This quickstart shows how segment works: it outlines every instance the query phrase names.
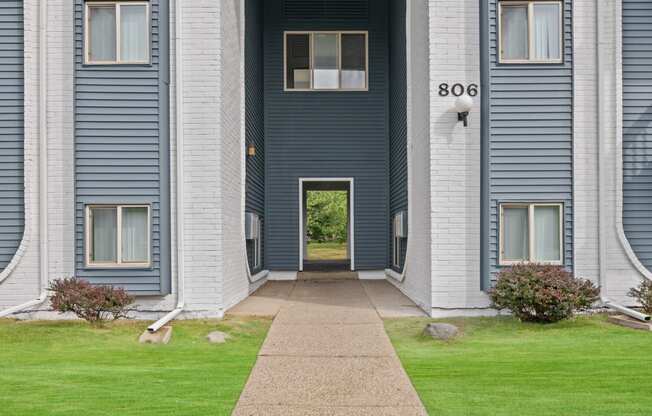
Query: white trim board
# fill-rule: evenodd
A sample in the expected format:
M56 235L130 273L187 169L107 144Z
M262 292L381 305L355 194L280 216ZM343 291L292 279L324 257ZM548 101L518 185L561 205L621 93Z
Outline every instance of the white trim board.
M315 178L307 177L299 177L299 213L298 217L299 227L299 233L298 237L299 241L299 271L303 271L304 255L304 243L303 239L304 235L303 212L303 191L305 182L349 182L349 199L348 203L349 207L349 239L348 243L350 248L350 265L351 271L355 271L355 223L354 208L355 204L354 179L350 177L344 178L335 178L319 177Z

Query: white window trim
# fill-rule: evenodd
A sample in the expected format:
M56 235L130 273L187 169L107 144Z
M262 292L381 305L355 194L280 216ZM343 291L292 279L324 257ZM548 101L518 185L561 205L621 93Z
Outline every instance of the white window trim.
M504 266L527 263L526 264L534 263L553 265L564 265L564 207L563 203L501 203L499 206L499 265ZM534 260L535 231L534 222L534 210L538 207L557 207L559 210L559 242L560 252L559 250L560 259L555 261L538 261ZM528 233L529 237L528 246L529 251L527 260L508 260L504 259L504 208L528 208Z
M564 36L565 32L564 21L564 4L563 0L540 0L536 1L508 0L499 0L497 16L498 24L498 62L506 64L560 64L564 62ZM559 16L560 30L559 43L560 57L557 59L533 59L534 43L533 28L534 4L549 4L554 3L559 5ZM503 49L502 12L503 5L508 6L528 6L527 12L528 22L528 59L503 59Z
M396 268L400 268L401 266L401 258L402 240L401 242L402 237L398 236L394 236L393 241L394 239L393 248L393 253L392 266Z
M151 64L151 14L149 1L95 1L87 0L85 3L84 28L83 26L84 36L84 65L147 65ZM116 10L116 60L112 61L94 61L90 59L90 13L89 9L95 6L114 6ZM121 60L121 23L120 12L122 4L131 6L138 5L144 5L146 8L146 31L147 59L140 61L125 61Z
M369 36L368 31L284 31L283 40L283 69L284 91L289 92L305 92L310 91L329 92L349 92L353 91L364 92L369 90ZM336 34L338 38L337 43L337 53L339 78L339 88L313 88L314 52L314 34ZM341 38L343 34L360 34L365 36L365 88L341 88L341 65L342 61L341 44ZM311 88L288 88L287 63L287 35L308 35L310 44L310 63L309 67Z
M151 232L151 205L135 205L127 204L123 205L109 204L94 204L90 205L86 205L85 216L85 268L151 268L151 247L152 243ZM147 208L147 236L148 240L147 247L147 262L126 262L122 261L122 212L123 208ZM92 243L93 239L92 230L91 211L98 208L105 209L115 208L117 217L116 219L117 223L116 237L117 241L116 262L95 262L91 261Z

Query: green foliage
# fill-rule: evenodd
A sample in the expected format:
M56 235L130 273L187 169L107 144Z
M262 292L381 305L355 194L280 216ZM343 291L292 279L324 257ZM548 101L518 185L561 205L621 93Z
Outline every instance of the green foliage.
M307 232L309 241L315 241L320 242L331 241L344 242L347 238L347 192L343 191L309 191L307 197Z
M444 320L459 327L463 334L450 342L436 341L422 335L424 327L434 320L427 318L404 318L385 321L387 331L407 373L410 377L429 414L440 416L648 416L652 407L652 355L650 351L652 332L636 331L609 324L603 315L587 317L583 316L549 325L523 323L511 317L491 318L451 318Z
M151 322L141 321L116 321L99 328L77 321L17 321L0 319L0 415L23 416L106 416L110 415L131 416L168 416L172 415L195 416L231 414L254 363L271 321L267 319L227 318L222 320L177 320L172 323L174 328L171 342L167 345L138 344L138 337ZM226 344L210 344L204 339L208 333L217 330L228 333L231 337Z
M641 305L645 313L652 314L652 281L648 280L643 280L637 288L631 288L629 292L629 296L637 300Z
M546 323L555 322L572 317L574 312L589 309L599 296L599 290L590 281L576 278L569 272L562 267L549 265L535 264L520 264L504 269L499 273L496 285L489 293L494 307L498 309L509 309L516 316L523 321Z

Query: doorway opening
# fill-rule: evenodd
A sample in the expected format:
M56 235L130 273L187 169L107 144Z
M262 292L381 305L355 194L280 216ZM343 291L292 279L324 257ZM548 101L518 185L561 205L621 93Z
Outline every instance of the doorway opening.
M300 264L299 271L341 271L354 270L354 250L353 179L349 178L338 179L328 178L301 178L300 183Z

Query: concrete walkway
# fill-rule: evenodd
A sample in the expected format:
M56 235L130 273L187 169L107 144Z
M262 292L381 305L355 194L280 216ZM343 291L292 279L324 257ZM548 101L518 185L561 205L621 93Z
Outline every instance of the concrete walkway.
M333 280L318 279L314 281L270 282L250 298L229 312L234 315L273 315L275 318L249 379L234 412L236 416L249 415L379 415L427 415L384 330L381 316L424 316L415 305L385 281Z

